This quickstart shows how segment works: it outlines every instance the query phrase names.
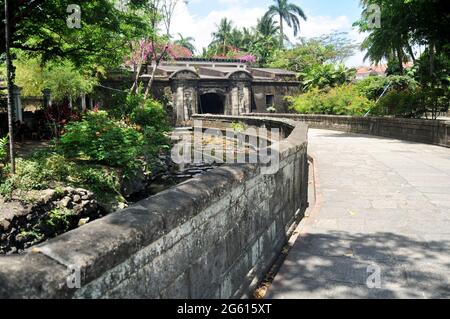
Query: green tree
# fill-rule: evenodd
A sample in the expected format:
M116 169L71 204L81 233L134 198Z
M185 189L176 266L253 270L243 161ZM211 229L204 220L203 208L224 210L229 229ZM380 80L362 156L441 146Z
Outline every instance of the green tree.
M356 69L350 69L346 68L344 64L340 64L336 65L332 64L324 64L322 65L317 65L313 67L306 72L300 73L299 77L302 79L303 89L306 91L310 90L313 88L323 89L327 89L349 83L354 79L356 73Z
M16 71L16 84L23 88L23 94L27 96L41 96L43 88L49 88L52 92L52 98L56 101L63 101L64 99L73 100L85 94L91 93L94 87L98 82L96 77L91 75L89 72L76 67L71 61L58 59L59 60L49 61L44 65L41 64L39 58L27 58L23 55L15 61Z
M346 33L335 32L320 37L307 39L305 38L301 38L299 43L289 50L277 50L270 59L268 65L271 67L286 69L299 73L303 72L307 72L312 68L327 63L342 63L349 57L353 55L357 47L357 45L347 38Z
M196 50L194 44L193 45L194 39L195 38L189 37L183 37L183 35L179 33L178 32L179 39L173 42L175 44L188 49L189 50L193 53L195 53Z
M213 40L210 46L214 48L217 54L224 54L224 56L227 52L227 46L231 44L230 43L231 35L233 31L233 23L232 21L227 19L228 18L223 18L218 25L216 25L217 29L216 31L212 33Z
M279 35L280 29L280 28L276 23L273 18L273 17L265 15L261 18L257 20L256 31L257 32L262 35L266 37L274 37L278 35Z
M273 0L276 2L274 5L270 6L268 12L266 13L266 17L272 17L277 16L279 17L280 39L280 44L283 48L284 38L284 30L283 21L285 21L289 27L293 27L294 33L296 37L300 30L300 22L299 17L306 21L307 19L306 15L300 7L292 3L288 2L288 0Z
M41 56L44 61L52 60L56 57L66 58L74 62L76 66L89 65L94 69L98 66L116 66L123 62L123 57L129 48L128 44L131 39L139 38L148 31L148 26L139 14L134 10L143 5L144 0L130 0L130 6L134 11L123 11L118 9L114 3L118 1L102 0L92 1L70 0L19 0L10 2L11 6L10 10L11 30L10 36L11 48L20 49L36 56ZM66 10L70 4L80 5L81 11L80 28L70 28L66 21L70 14ZM3 26L0 30L0 52L4 52L5 31ZM4 0L0 0L0 15L4 17Z

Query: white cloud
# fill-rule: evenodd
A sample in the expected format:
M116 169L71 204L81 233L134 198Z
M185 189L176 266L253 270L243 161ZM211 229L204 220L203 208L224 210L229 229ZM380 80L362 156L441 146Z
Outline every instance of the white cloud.
M222 18L227 18L233 21L235 27L250 27L255 25L258 18L260 18L265 12L265 8L253 7L255 8L244 8L239 5L236 5L237 1L235 0L220 0L231 5L227 9L219 11L215 10L211 11L206 17L202 18L199 17L189 11L188 6L183 3L177 7L173 20L172 34L176 34L180 33L184 36L192 36L195 40L195 44L198 51L200 52L203 47L207 47L212 40L211 33L216 30L216 24L218 24Z
M179 32L184 36L192 36L195 40L195 46L200 53L202 48L208 46L212 39L211 34L216 30L216 26L224 16L233 21L235 27L250 27L256 25L257 19L263 16L268 8L261 6L246 7L247 0L218 0L225 5L225 9L221 10L213 10L205 17L200 17L190 11L189 6L184 3L180 3L176 10L173 21L172 32L176 36ZM345 16L339 16L334 18L327 16L312 16L307 13L308 21L301 21L299 37L316 37L336 30L349 32L349 36L359 43L363 40L364 35L359 34L356 30L352 29L352 22ZM362 65L364 53L358 52L359 53L346 62L350 66ZM286 32L291 41L295 43L295 38L292 29L286 27ZM194 1L199 3L203 0L190 0L191 4Z

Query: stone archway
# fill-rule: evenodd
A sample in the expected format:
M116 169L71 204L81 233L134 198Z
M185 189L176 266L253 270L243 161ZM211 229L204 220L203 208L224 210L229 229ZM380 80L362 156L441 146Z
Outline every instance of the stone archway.
M221 94L217 93L213 93L209 92L211 93L206 93L201 95L199 101L199 114L225 114L225 96Z

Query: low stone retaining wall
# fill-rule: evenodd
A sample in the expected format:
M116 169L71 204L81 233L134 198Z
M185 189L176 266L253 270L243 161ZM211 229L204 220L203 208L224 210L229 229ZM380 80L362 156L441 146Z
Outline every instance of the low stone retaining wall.
M288 120L279 120L263 118L211 118L211 120L223 122L239 120L260 126L269 123L283 127L285 132L290 132L288 137L279 143L280 169L273 175L261 175L261 166L246 164L223 166L138 203L130 208L112 214L51 240L22 255L0 257L0 298L226 298L246 296L264 275L295 228L295 223L302 218L307 205L308 170L307 157L307 126Z
M344 116L322 115L282 114L256 114L255 113L245 115L259 117L263 116L270 117L291 119L307 123L309 127L313 128L326 129L379 136L417 142L442 146L446 147L450 147L450 122L446 121L414 119L404 119L380 117L358 117Z

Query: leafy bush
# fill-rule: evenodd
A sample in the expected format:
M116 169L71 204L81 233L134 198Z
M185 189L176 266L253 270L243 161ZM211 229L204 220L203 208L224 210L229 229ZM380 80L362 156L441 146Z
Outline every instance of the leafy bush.
M69 123L65 128L65 132L61 137L59 146L65 155L71 158L81 158L96 163L105 164L116 167L132 167L136 165L136 160L144 154L144 135L131 126L117 120L111 119L106 111L100 111L96 112L90 112L86 114L82 121Z
M448 110L450 101L448 96L443 95L439 89L425 87L415 90L405 90L399 91L395 90L390 92L380 99L379 104L379 108L385 110L386 113L400 117L413 118L421 118L427 113L431 113L433 118L437 117L438 112L445 112Z
M360 93L367 97L369 99L374 101L378 100L389 84L388 91L394 90L398 91L405 90L414 90L418 87L418 83L413 78L409 76L404 76L392 75L387 77L375 76L371 76L356 83L356 86Z
M0 138L0 163L4 163L6 161L8 154L7 148L9 140L8 141L8 136L4 136L6 137Z
M288 98L292 109L299 113L308 114L353 115L358 116L363 115L375 107L375 103L374 102L361 95L353 85L345 85L343 86L337 87L325 92L315 89L298 96Z
M314 88L322 89L326 89L349 83L353 80L356 72L354 69L347 69L342 63L336 66L332 64L325 64L321 65L316 65L304 72L299 75L302 80L303 88L306 92Z
M60 154L50 151L43 151L34 154L30 159L18 159L16 163L16 174L8 176L4 181L0 181L0 194L9 197L14 190L26 191L53 188L57 190L67 186L79 187L91 190L101 199L105 199L119 195L120 183L120 171L102 166L76 162L68 160ZM9 172L10 168L8 165L5 170Z
M154 100L149 100L144 103L142 107L135 107L131 113L130 118L133 123L142 127L152 126L152 127L161 129L161 131L167 131L169 128L167 120L167 116L163 107L162 104Z
M238 122L233 122L230 126L233 130L235 132L240 133L245 131L246 129L246 125L244 123Z
M166 113L162 104L154 100L148 100L146 101L141 101L141 106L136 107L130 115L130 119L133 124L137 125L139 131L143 132L145 141L145 154L147 158L156 156L160 154L161 150L169 148L170 141L166 134L170 130Z

